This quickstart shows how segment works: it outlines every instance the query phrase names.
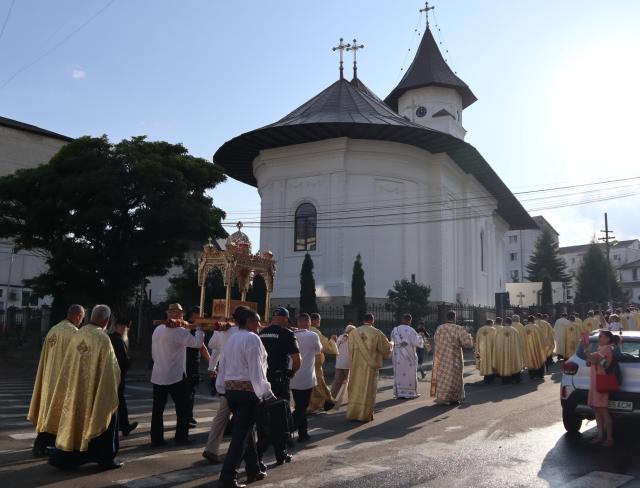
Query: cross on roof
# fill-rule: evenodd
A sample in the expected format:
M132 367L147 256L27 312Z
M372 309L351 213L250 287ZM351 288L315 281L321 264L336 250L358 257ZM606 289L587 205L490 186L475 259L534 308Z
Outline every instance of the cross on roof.
M350 44L344 42L343 38L341 38L340 37L338 46L332 48L332 52L333 51L339 50L340 62L339 69L340 75L340 79L343 79L343 52L345 49L348 50L350 46Z
M429 12L430 11L435 9L435 6L429 6L429 1L425 2L425 8L421 9L420 8L420 12L425 12L427 29L429 26L429 20L428 16Z
M353 51L354 60L353 63L353 77L357 79L357 51L360 49L365 48L363 44L358 45L356 40L354 37L353 42L353 44L352 44L347 47L347 51Z

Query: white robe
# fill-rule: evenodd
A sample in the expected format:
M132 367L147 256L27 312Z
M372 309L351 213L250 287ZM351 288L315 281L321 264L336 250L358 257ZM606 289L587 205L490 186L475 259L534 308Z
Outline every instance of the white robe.
M394 344L393 355L394 381L394 396L397 398L415 398L418 396L417 391L417 359L416 348L424 346L423 338L409 325L401 324L394 328L391 334L391 340Z
M564 355L565 341L565 328L572 323L565 317L561 317L557 319L554 325L555 349L556 354L560 355Z

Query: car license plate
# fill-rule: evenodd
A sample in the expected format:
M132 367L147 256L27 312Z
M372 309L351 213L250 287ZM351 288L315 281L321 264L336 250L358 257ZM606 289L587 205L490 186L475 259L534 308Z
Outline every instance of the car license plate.
M627 411L632 411L633 409L633 402L621 401L609 401L609 407L610 409Z

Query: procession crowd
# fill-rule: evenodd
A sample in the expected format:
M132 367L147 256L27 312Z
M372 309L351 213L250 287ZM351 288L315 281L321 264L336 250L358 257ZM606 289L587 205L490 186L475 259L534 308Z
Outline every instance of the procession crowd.
M366 422L373 420L379 371L385 358L393 357L394 395L397 399L419 398L417 377L425 352L431 350L430 337L423 328L413 328L411 314L403 314L401 323L391 331L390 340L374 326L375 316L365 313L361 327L349 323L341 336L326 337L321 331L321 315L301 313L294 321L286 308L276 308L269 325L263 325L257 312L242 305L235 310L232 323L218 325L205 347L205 333L196 320L201 315L198 307L190 308L186 322L180 304L170 304L166 319L154 329L152 340L152 368L153 402L150 442L155 446L165 446L163 416L169 395L176 408L175 444L190 444L189 429L195 427L193 412L200 358L207 360L212 391L221 397L202 456L211 464L222 463L220 486L238 487L238 469L244 460L247 483L266 478L267 469L262 457L272 446L277 465L293 461L289 451L296 433L299 444L309 441L307 414L339 408L347 398L346 420ZM124 391L127 371L131 365L127 347L128 321L116 320L107 336L112 311L105 305L95 305L87 324L83 326L85 311L81 305L71 305L66 319L51 328L45 337L28 417L38 431L33 450L35 456L49 456L49 464L67 470L88 462L96 462L105 469L118 468L119 433L127 437L138 425L129 421ZM437 404L458 404L464 400L462 349L475 349L476 366L487 384L499 377L503 383L519 382L525 368L532 379L543 379L554 354L561 359L574 355L583 335L598 329L620 330L640 328L640 313L631 308L625 312L590 312L583 322L578 316L563 314L552 326L547 315L529 316L523 325L517 315L488 322L473 336L466 328L457 324L455 312L448 312L445 323L437 327L433 339L434 353L430 391ZM331 388L326 384L323 369L325 355L336 356L334 381ZM230 422L232 435L226 455L220 450L221 441Z

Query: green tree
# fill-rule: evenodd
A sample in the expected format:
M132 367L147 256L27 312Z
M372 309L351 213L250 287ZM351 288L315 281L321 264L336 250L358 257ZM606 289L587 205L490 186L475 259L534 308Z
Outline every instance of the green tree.
M361 255L358 254L354 263L353 268L351 286L351 298L350 303L357 307L358 315L358 320L361 321L366 311L366 287L365 274L363 269Z
M560 281L565 282L571 280L566 271L567 266L564 260L560 257L558 244L549 229L545 228L536 243L534 252L526 268L528 273L528 279L532 282L542 282L545 277L549 277L551 281Z
M311 257L309 253L306 253L302 266L300 276L300 312L313 313L318 311L315 282L313 273L314 265Z
M183 145L164 142L149 142L142 136L112 144L103 136L78 138L61 149L48 163L32 169L21 170L0 179L0 237L13 239L18 248L36 250L46 257L47 270L27 283L40 295L52 294L54 298L54 314L74 301L85 304L109 303L116 312L124 310L134 295L134 291L145 277L165 274L175 259L183 256L191 242L202 242L207 238L227 235L220 224L224 214L206 193L226 178L219 168L204 159L191 156Z
M609 280L611 287L611 299L615 301L622 301L626 299L625 295L616 277L615 272L607 260L605 255L600 245L593 241L589 246L584 256L576 276L577 288L574 301L577 303L604 303L608 301L607 292L607 280Z
M541 298L542 305L547 305L553 303L553 292L551 279L547 276L545 276L542 283Z
M404 279L395 282L393 288L388 291L387 296L389 305L395 314L398 320L403 313L410 313L416 321L426 316L428 312L429 298L431 290L429 286Z
M200 301L200 287L198 284L198 279L197 266L195 262L189 260L184 262L182 266L182 273L169 278L170 286L167 292L169 303L180 303L185 307L198 305ZM218 269L214 269L207 277L205 285L205 315L210 315L212 311L212 300L215 298L225 298L226 291L221 273Z

